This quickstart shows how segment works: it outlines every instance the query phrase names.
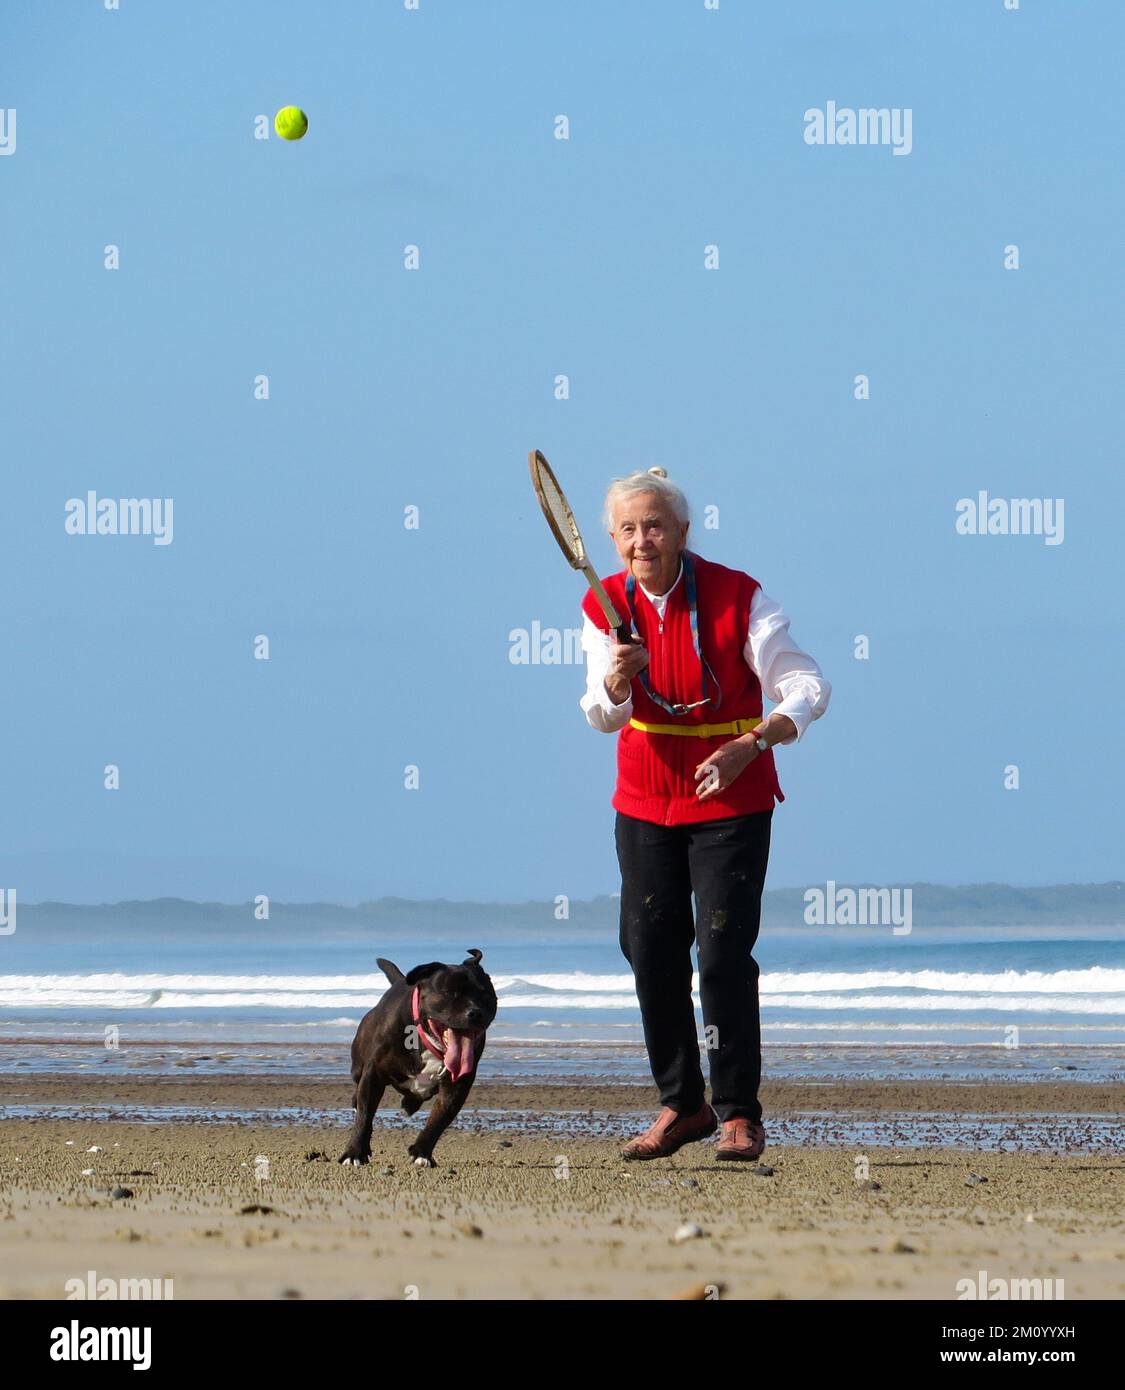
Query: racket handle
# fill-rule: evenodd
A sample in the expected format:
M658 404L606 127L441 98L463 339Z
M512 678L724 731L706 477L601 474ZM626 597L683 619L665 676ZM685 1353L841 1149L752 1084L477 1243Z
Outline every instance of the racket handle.
M621 644L631 645L633 641L633 635L629 623L622 623L616 630L617 639Z

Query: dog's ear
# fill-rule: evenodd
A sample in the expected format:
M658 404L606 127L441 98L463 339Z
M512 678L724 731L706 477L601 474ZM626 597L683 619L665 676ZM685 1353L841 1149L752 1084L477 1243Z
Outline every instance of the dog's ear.
M378 958L376 962L387 978L391 985L393 985L405 979L403 972L392 962L383 958Z
M483 955L482 951L475 948L468 949L468 958L462 963L465 966L479 965Z
M412 968L405 977L406 983L412 985L448 967L442 962L431 962Z

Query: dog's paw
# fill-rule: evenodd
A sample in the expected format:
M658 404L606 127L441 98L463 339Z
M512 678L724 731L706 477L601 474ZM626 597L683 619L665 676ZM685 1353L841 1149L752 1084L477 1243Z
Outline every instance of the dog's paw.
M364 1166L368 1164L370 1160L370 1155L357 1155L346 1151L337 1162L345 1166Z
M433 1168L437 1166L435 1161L432 1157L424 1155L412 1155L414 1167Z

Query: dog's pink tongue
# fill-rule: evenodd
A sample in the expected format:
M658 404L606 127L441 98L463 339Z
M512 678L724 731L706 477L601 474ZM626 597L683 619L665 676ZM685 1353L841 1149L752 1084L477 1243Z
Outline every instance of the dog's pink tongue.
M454 1081L471 1072L474 1064L474 1051L472 1035L459 1030L449 1029L446 1034L445 1041L444 1066Z

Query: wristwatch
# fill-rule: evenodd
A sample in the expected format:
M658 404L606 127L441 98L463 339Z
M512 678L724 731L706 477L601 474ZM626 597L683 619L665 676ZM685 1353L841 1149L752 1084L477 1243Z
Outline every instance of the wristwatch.
M769 750L770 745L766 739L761 737L757 737L755 744L758 750L763 752Z

